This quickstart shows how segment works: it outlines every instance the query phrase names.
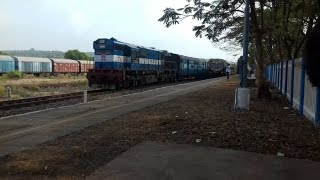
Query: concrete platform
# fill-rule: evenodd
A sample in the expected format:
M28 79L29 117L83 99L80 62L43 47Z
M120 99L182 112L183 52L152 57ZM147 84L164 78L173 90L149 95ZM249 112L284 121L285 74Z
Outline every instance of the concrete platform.
M132 148L91 175L86 179L90 179L135 180L147 180L151 179L156 180L194 180L199 179L203 180L207 179L228 180L238 179L249 180L301 180L320 180L320 163L304 160L290 159L254 153L230 150L214 148L189 145L161 144L154 142L144 142Z
M30 148L33 146L85 128L121 115L147 107L155 105L159 103L173 99L179 96L206 88L221 82L223 78L216 78L177 85L169 86L132 94L111 98L78 105L53 109L32 113L4 118L0 118L0 156Z

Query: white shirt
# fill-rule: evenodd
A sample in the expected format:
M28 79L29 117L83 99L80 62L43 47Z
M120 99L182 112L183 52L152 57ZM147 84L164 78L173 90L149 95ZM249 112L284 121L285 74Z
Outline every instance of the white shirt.
M230 66L227 66L226 68L226 72L230 73Z

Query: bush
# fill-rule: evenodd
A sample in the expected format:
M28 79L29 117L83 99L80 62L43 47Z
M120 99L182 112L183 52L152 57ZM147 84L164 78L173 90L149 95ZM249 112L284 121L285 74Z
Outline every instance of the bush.
M9 71L11 72L6 73L5 77L8 79L20 79L24 77L24 74L22 72L15 70L13 71Z
M6 88L2 86L0 86L0 96L1 98L5 98L6 96Z

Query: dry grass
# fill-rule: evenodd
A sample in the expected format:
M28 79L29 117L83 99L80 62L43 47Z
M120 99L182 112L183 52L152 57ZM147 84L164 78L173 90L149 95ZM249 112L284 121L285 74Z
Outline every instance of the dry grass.
M6 94L6 88L2 86L0 86L0 98L5 98Z
M84 90L89 88L86 77L82 75L76 76L64 75L44 77L43 76L37 77L29 75L22 79L7 79L4 77L0 77L0 100L6 100L7 92L6 87L10 87L12 90L12 99L16 99L30 97L41 96L72 92Z
M31 76L27 76L23 79L16 79L12 80L12 79L1 78L0 81L0 85L6 86L15 85L31 85L29 84L36 85L42 85L46 84L48 85L57 84L61 84L73 82L83 82L87 81L85 76L75 76L62 75L58 76L40 77Z

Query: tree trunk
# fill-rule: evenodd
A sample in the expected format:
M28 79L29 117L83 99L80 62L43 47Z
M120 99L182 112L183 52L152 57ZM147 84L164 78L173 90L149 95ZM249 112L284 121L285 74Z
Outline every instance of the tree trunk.
M269 90L269 88L266 82L264 74L265 70L264 66L265 66L263 54L262 41L262 34L258 32L257 31L255 40L256 40L257 58L257 66L256 77L258 89L258 95L257 93L258 98L271 98L271 93Z
M255 1L250 1L251 14L252 24L254 30L255 42L256 42L257 62L256 77L258 89L258 95L257 93L258 98L271 98L271 93L265 79L264 74L264 66L265 66L264 62L263 49L262 40L263 32L261 29L262 25L260 26L258 20L258 18L255 6Z

